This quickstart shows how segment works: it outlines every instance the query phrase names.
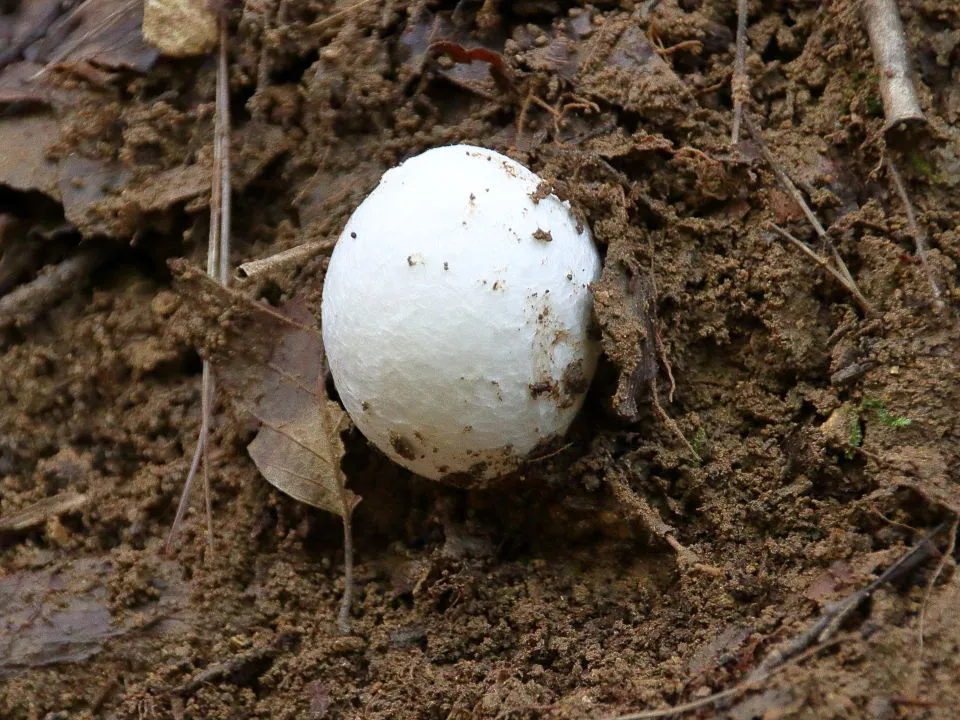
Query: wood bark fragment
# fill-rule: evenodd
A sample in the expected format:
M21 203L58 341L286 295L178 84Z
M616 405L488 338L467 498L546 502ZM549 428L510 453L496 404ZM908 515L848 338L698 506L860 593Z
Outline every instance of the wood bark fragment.
M879 83L886 121L884 128L888 130L906 124L926 122L912 80L911 66L906 39L898 8L895 0L862 0L861 14L869 36L871 46L880 77Z

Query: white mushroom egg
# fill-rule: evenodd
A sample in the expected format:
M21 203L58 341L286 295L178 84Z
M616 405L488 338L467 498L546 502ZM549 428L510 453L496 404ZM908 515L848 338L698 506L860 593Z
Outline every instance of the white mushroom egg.
M599 357L599 344L592 331L592 283L599 278L601 262L588 228L572 214L570 205L544 190L540 177L510 158L485 148L460 145L431 149L388 171L350 218L333 251L323 288L322 331L330 371L344 406L360 431L389 457L419 475L473 487L515 470L535 450L564 435L581 406Z

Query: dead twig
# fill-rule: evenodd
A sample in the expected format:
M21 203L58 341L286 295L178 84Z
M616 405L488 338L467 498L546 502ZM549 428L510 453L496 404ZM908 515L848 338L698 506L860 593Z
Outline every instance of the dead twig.
M885 129L890 129L905 123L925 122L912 80L909 53L903 27L895 0L862 0L861 14L868 33L872 50L879 72L879 83L885 116Z
M208 242L207 275L226 287L229 283L231 218L231 172L229 146L230 132L228 51L229 35L226 15L221 12L217 71L215 127L214 132L214 175L210 208L210 226ZM204 471L204 486L208 547L211 558L214 553L214 541L209 473L209 436L212 422L215 380L210 362L204 359L202 371L201 398L201 426L191 466L186 479L174 521L170 529L166 543L166 551L170 553L173 539L185 513L197 471L202 460Z
M878 577L868 585L829 607L825 613L798 635L774 648L760 665L749 675L748 680L758 680L764 678L773 670L812 645L822 643L830 639L857 608L883 586L907 574L938 552L932 541L934 537L947 528L948 523L941 523L926 535Z
M896 191L905 209L909 230L914 239L917 255L931 289L934 299L934 307L939 311L946 305L942 299L942 292L936 280L929 262L928 253L929 248L926 234L917 221L914 209L907 193L906 188L898 171L892 159L888 156L886 161L888 173Z
M822 267L840 283L846 287L850 292L855 293L857 288L849 286L847 280L844 275L830 265L829 261L783 228L774 223L769 223L769 226L775 231L802 251L809 257Z
M957 515L952 524L951 523L947 547L936 567L935 571L928 582L920 610L918 624L918 643L922 653L924 642L924 629L927 605L935 584L952 556L956 548L958 528L960 524L960 515Z
M333 248L335 241L317 241L303 244L275 254L268 257L247 262L240 265L238 269L238 276L246 278L251 278L274 271L278 268L293 262L307 260L322 252Z
M861 308L867 315L873 315L875 311L869 302L859 289L831 238L809 206L805 199L777 159L766 144L758 128L746 112L743 116L743 122L753 138L758 144L764 158L784 188L797 203L818 236L830 250L832 259L835 267L828 265L824 267L833 267L837 274L831 273L835 277L839 276L843 278L842 283L854 297Z
M797 664L839 642L834 636L849 616L880 588L906 575L938 552L931 540L947 527L949 523L942 523L927 534L874 581L832 606L817 620L797 636L774 648L765 659L745 680L730 688L692 702L672 707L618 716L610 720L651 720L682 715L720 702L758 687L787 668Z
M619 716L608 720L656 720L686 714L710 706L752 690L760 688L763 681L753 681L747 680L728 689L691 702L667 708ZM788 668L797 665L813 656L838 644L841 640L835 639L829 642L816 646L793 658L787 663L770 673L768 677L772 677L784 671Z
M87 506L90 501L90 496L69 491L63 491L53 496L45 498L20 510L0 516L0 532L20 532L46 523L49 519L80 510Z
M356 3L344 9L327 16L315 22L308 26L308 30L318 30L330 26L345 16L373 2L375 0L359 0Z
M746 37L748 6L747 0L738 0L737 7L737 20L736 49L733 72L731 80L731 89L734 105L734 115L731 136L731 144L736 145L739 141L743 112L744 101L749 97L749 82L745 71Z
M676 536L676 529L664 521L656 510L649 505L646 500L632 489L626 479L618 473L612 472L606 474L606 479L615 497L622 507L626 509L639 520L646 529L669 544L676 554L680 564L685 567L690 567L701 565L698 556L679 542Z
M86 282L95 268L101 263L105 256L101 248L87 248L56 265L46 267L33 281L22 285L0 298L0 328L16 325L24 325L30 323L39 315L75 290L78 285Z

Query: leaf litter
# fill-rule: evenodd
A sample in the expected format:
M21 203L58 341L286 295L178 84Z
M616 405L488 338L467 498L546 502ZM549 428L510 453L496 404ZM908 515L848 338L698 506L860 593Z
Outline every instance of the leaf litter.
M208 278L204 273L181 262L171 262L185 309L201 321L192 328L202 334L194 341L215 369L218 380L238 408L253 417L262 425L247 450L265 480L297 500L342 517L344 528L346 576L343 605L338 622L342 630L348 629L352 589L353 542L350 519L361 499L347 487L347 478L340 465L345 452L341 434L349 428L350 420L341 406L327 397L325 364L322 338L306 305L295 301L278 310L253 302Z

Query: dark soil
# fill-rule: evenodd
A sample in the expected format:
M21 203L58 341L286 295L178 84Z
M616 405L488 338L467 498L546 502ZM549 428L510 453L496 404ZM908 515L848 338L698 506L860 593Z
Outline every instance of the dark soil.
M958 272L960 244L960 6L953 0L900 2L928 127L887 138L872 53L853 0L750 2L747 107L769 146L821 219L874 312L865 312L833 277L769 228L772 221L830 257L747 133L731 146L735 3L700 0L599 2L585 10L566 2L333 2L288 0L230 8L235 264L315 240L331 240L384 170L428 147L464 141L504 151L544 176L588 221L606 259L595 291L606 356L567 446L499 487L471 492L414 478L350 433L343 468L363 501L354 517L358 567L352 633L341 635L334 626L344 581L340 519L292 500L264 481L245 451L257 428L226 395L218 399L210 460L215 551L208 552L200 492L168 558L163 552L199 428L201 361L190 334L195 308L175 290L167 259L205 263L213 137L214 59L25 55L0 73L0 702L1 718L599 718L692 701L734 686L817 617L876 577L934 526L948 524L933 542L943 552L960 503ZM955 718L960 704L960 579L948 554L935 556L864 602L833 636L746 691L692 713L700 718ZM237 284L241 293L279 305L295 296L316 300L326 262L321 255ZM937 308L904 208L884 167L888 158L899 168L930 246L930 266L945 306ZM430 40L488 49L504 66L455 63L457 52L428 53ZM43 13L40 0L5 3L15 34ZM22 293L64 261L79 263L39 294ZM51 60L60 64L30 84L20 82Z

